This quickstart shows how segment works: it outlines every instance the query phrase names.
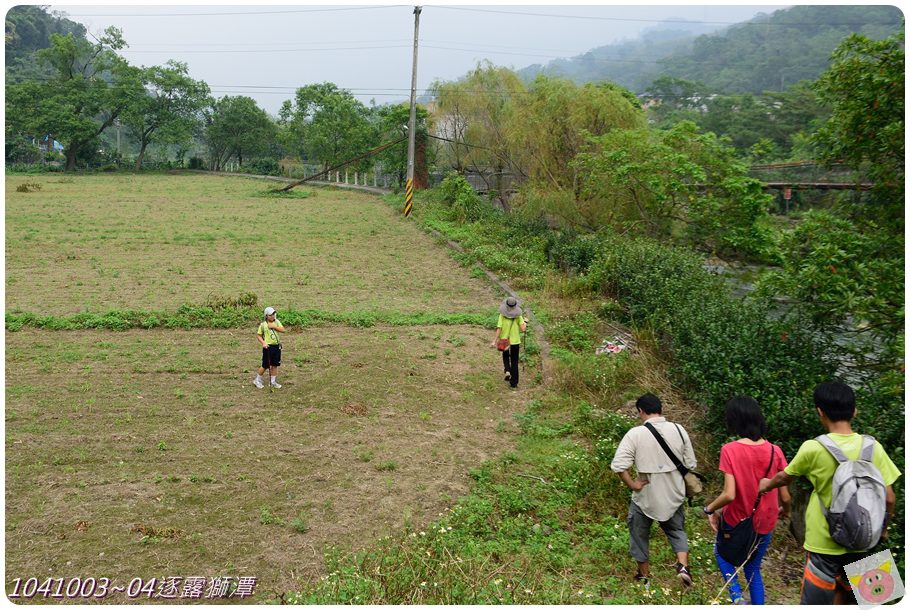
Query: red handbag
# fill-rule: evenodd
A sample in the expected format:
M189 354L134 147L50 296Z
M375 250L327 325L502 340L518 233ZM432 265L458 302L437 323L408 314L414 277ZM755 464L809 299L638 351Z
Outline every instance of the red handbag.
M510 345L510 339L508 336L505 338L499 338L496 342L496 346L499 351L504 351L509 349ZM511 335L511 328L514 323L514 319L509 319L509 331L506 335Z

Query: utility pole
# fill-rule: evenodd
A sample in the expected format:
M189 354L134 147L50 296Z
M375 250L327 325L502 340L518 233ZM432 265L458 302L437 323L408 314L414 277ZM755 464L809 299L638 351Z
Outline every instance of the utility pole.
M408 130L408 157L406 191L406 201L404 210L404 214L407 218L411 212L414 184L416 115L416 94L419 18L421 10L421 6L415 6L413 13L415 17L414 26L414 40L412 74L410 102L410 110Z

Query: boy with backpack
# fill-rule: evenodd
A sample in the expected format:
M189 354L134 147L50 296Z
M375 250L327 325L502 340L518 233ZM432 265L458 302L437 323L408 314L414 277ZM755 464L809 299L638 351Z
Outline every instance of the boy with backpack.
M805 476L814 487L806 509L804 547L807 551L807 562L804 570L800 604L835 604L854 603L851 588L843 567L868 556L876 545L887 538L887 525L894 511L896 500L892 485L901 474L881 445L870 436L857 434L852 430L851 421L856 413L854 392L850 387L840 382L823 382L814 389L814 402L819 418L827 433L803 443L790 464L772 479L762 479L759 484L759 494L788 484L800 476Z

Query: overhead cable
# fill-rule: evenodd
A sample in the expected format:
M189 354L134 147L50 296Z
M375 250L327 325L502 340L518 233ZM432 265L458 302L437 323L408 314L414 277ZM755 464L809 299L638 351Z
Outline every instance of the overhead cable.
M138 14L120 13L70 14L66 12L66 17L177 17L200 16L236 16L265 15L299 13L332 12L367 10L394 8L400 8L404 5L385 5L381 6L370 6L323 8L309 9L293 9L270 11L222 12L186 13L136 13Z

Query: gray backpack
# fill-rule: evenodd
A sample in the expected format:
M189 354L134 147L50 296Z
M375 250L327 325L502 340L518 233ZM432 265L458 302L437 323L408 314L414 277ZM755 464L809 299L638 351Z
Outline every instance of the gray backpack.
M827 509L819 498L822 510L827 520L831 537L838 544L852 551L866 551L875 546L881 537L885 514L885 487L881 473L872 462L876 439L864 434L862 448L858 460L850 460L836 443L825 434L815 439L830 452L839 464L835 472L832 483L832 503Z

